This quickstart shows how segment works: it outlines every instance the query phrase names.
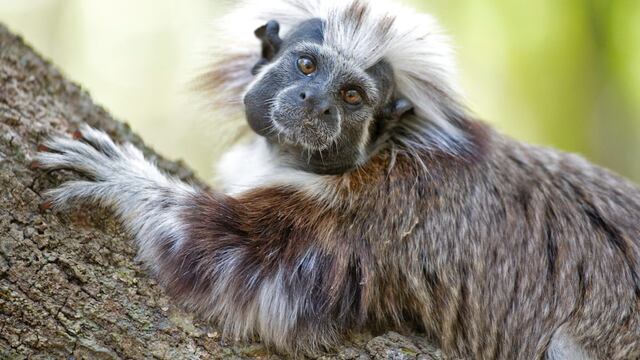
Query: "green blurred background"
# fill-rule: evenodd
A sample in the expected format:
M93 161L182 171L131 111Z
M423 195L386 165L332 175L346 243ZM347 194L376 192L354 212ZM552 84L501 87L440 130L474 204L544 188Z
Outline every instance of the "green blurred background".
M640 0L549 0L527 1L499 0L407 0L410 4L439 18L456 43L462 84L470 107L477 115L513 137L582 154L594 161L640 182ZM230 134L220 129L219 123L204 112L188 89L188 84L202 60L202 49L206 47L210 25L224 10L223 2L218 0L0 0L0 21L22 35L37 49L61 68L66 75L82 85L115 116L129 123L158 151L171 158L183 158L205 179L210 178L220 145Z

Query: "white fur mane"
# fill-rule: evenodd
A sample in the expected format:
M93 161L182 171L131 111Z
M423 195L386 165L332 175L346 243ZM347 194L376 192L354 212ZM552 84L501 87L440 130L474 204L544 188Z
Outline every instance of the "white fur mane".
M324 25L324 46L330 46L365 69L382 60L390 64L393 69L398 93L413 104L415 115L405 121L403 134L409 134L408 138L400 139L407 146L434 146L442 149L451 150L464 141L464 136L451 120L451 109L460 109L453 54L448 38L442 31L433 17L402 5L380 0L245 0L239 2L235 9L218 23L217 59L203 77L201 83L206 91L216 99L217 110L242 110L242 97L255 78L249 71L260 58L261 44L252 31L272 19L280 22L280 34L282 38L298 23L313 18L320 18ZM430 140L421 141L424 135Z

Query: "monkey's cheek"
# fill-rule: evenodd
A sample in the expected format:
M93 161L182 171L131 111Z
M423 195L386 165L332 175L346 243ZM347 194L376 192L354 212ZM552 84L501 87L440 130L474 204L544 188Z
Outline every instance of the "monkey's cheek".
M255 120L248 119L248 122L251 129L257 134L265 137L270 135L271 126L270 126L269 122L264 119L253 119Z
M263 136L267 136L268 132L271 127L270 121L268 116L258 113L254 113L247 111L247 117L246 115L247 122L252 130L259 135Z
M247 122L252 130L257 134L263 136L268 136L273 127L271 121L269 108L265 109L264 106L259 106L255 99L248 100L245 96L245 110Z

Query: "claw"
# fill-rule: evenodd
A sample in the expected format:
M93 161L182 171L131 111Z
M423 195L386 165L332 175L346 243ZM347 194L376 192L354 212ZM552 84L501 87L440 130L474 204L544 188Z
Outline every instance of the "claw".
M52 208L53 204L51 201L47 200L45 200L39 205L39 209L42 211L45 211Z
M40 168L41 167L41 163L39 161L35 160L34 160L30 163L29 167L31 170L35 170Z
M74 131L72 135L73 139L78 140L82 139L83 137L83 136L80 130L75 130L77 131Z
M39 144L37 147L37 151L40 152L48 152L52 150L50 149L46 146L42 144Z

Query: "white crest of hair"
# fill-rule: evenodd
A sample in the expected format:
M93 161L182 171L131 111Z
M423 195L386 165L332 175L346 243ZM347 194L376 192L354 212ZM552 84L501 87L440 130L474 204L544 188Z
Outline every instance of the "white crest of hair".
M413 132L417 146L438 148L453 151L465 141L463 133L447 117L451 109L460 110L461 95L458 88L453 50L449 40L433 17L403 5L383 0L277 0L273 1L247 0L239 3L235 9L218 23L217 59L203 77L204 89L218 98L224 93L225 99L217 104L218 108L229 106L242 110L242 97L255 78L249 71L260 57L261 44L252 31L270 20L279 21L281 38L300 22L313 18L322 19L324 26L324 46L330 46L365 69L382 60L390 64L394 72L398 93L413 104L415 115L405 132Z

